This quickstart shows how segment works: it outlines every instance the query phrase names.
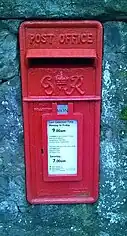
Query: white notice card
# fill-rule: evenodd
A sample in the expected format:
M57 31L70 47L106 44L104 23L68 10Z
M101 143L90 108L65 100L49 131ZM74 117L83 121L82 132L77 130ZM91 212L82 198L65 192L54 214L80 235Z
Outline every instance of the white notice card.
M48 174L53 175L72 175L77 174L77 120L51 120L47 122L48 144Z

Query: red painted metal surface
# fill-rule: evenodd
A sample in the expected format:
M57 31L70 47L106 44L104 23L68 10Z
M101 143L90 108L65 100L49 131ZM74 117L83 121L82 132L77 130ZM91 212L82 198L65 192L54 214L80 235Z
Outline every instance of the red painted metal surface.
M56 57L61 58L73 58L77 57L82 58L96 58L96 51L93 49L68 49L70 50L66 49L29 49L27 52L27 53L26 57L29 58L58 58Z
M24 22L20 28L20 49L21 69L22 91L24 127L25 149L26 179L27 195L27 199L30 203L35 204L41 203L46 204L69 203L92 203L96 201L98 197L99 163L99 144L100 122L101 83L102 55L102 27L100 23L95 21L41 21L39 22ZM56 172L50 174L50 168L58 168L55 166L49 166L49 146L50 140L53 136L49 137L48 124L55 121L58 122L68 122L76 123L76 141L77 149L75 162L78 168L74 167L72 173L64 171L62 174ZM58 109L59 105L67 106L68 110L61 114ZM71 154L67 152L64 162L69 160ZM70 150L65 147L65 151ZM54 160L59 162L59 159Z

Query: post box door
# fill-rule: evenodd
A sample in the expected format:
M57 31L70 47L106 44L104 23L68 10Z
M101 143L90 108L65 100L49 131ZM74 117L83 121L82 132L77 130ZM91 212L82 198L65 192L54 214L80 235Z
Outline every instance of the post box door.
M100 116L101 84L102 48L102 29L101 24L95 21L59 21L57 22L26 22L21 25L20 30L21 79L22 79L22 88L24 123L25 151L27 194L28 201L35 204L38 203L88 203L96 201L98 196L99 148Z

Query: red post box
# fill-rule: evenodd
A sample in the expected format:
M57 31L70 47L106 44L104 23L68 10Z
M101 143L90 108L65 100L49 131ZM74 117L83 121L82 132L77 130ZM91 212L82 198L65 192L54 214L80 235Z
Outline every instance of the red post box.
M102 44L102 27L100 23L95 21L61 21L45 22L42 21L38 22L24 22L20 28L20 47L21 69L22 91L24 126L25 150L26 180L28 201L33 204L42 203L54 204L61 203L92 203L96 201L98 196L99 156L100 109L101 93Z

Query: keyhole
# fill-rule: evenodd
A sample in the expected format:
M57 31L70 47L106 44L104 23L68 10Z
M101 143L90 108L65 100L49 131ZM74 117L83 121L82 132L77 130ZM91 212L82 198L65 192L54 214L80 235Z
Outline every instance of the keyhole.
M43 148L41 148L41 152L43 155L44 151Z

